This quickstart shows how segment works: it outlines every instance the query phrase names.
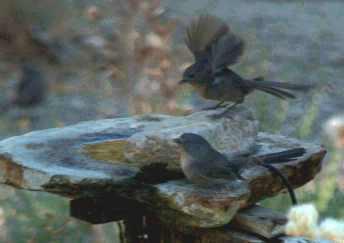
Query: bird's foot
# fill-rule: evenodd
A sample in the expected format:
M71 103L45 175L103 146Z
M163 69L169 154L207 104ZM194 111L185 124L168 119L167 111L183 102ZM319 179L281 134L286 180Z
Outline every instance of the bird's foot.
M225 102L220 102L214 106L204 108L201 110L214 110L220 108L222 108L228 105L223 103Z
M225 110L219 113L210 115L208 116L213 119L217 119L221 118L225 116L228 117L228 114L232 112L235 107L239 104L241 103L237 102L229 106L227 106Z

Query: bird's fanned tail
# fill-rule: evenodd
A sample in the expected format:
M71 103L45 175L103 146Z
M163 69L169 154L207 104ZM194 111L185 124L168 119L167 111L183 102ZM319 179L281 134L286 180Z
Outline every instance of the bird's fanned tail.
M257 89L283 99L289 98L293 99L297 97L292 93L288 91L295 91L306 92L313 88L313 85L305 84L298 84L282 82L272 81L266 81L262 78L261 77L251 80L246 80L246 81L249 85L255 89Z
M286 98L294 99L297 97L293 94L287 91L281 89L270 87L257 87L256 89L260 90L267 93L282 99L288 99Z
M309 84L300 84L283 82L273 81L268 81L264 80L261 78L255 78L257 79L247 81L251 84L258 87L262 87L277 88L291 90L300 91L304 92L308 91L314 87L313 85Z

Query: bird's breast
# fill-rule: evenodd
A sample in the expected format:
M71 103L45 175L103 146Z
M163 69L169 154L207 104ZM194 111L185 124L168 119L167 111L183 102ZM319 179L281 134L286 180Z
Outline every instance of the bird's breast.
M196 83L196 82L192 84L193 87L196 91L197 92L203 97L206 98L205 95L206 97L206 91L207 85L203 83L199 82L200 83Z
M200 174L198 169L200 168L197 166L201 166L198 160L197 162L194 157L191 156L187 153L183 151L182 150L180 159L181 163L181 167L186 178L192 182L198 181L199 174Z
M243 95L242 90L239 89L232 80L228 80L223 79L219 80L217 81L219 82L215 82L205 87L204 91L203 92L203 96L204 98L213 100L222 101L235 102L241 99Z

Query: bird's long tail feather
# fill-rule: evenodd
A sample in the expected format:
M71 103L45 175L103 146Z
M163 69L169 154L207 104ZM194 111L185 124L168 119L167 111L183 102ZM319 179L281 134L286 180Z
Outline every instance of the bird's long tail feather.
M300 147L296 148L287 150L280 152L266 154L253 157L253 159L261 165L268 169L270 172L278 176L281 180L284 185L287 189L291 199L292 202L295 206L297 203L297 201L295 193L287 178L276 168L271 164L280 163L284 163L295 159L305 154L306 150L304 148Z
M250 82L254 82L256 86L264 87L277 88L290 90L303 91L303 92L308 91L313 88L313 85L309 84L300 84L283 82L273 81L268 81L264 80L260 77L258 78L257 78Z
M294 160L298 157L302 156L306 152L305 148L299 147L300 148L295 148L287 150L280 152L272 153L256 156L253 158L263 163L267 163L271 164L288 162L289 161Z
M284 185L287 189L291 199L293 205L297 205L298 204L296 196L294 190L291 185L287 179L278 169L273 166L272 165L263 163L261 165L268 169L271 173L277 175L281 180Z
M268 81L262 80L264 79L260 77L252 80L248 80L247 82L256 89L260 90L283 99L290 98L296 98L295 95L287 90L294 91L308 92L313 86L308 84L295 84L282 82L272 81Z
M284 99L288 98L292 99L296 98L296 96L289 92L284 90L270 87L255 87L258 89L262 91L278 97L279 98Z

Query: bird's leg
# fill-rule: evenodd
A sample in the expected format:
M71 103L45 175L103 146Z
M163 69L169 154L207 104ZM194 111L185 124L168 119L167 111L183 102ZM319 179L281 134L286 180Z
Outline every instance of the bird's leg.
M214 106L209 107L202 109L205 110L211 110L220 108L226 106L226 104L222 104L225 102L223 101L220 102Z
M222 117L224 116L235 107L239 104L243 102L240 101L238 101L233 104L229 106L222 112L218 114L211 115L211 118L217 119Z
M241 103L239 100L238 102L236 102L233 104L227 107L225 111L223 112L225 113L231 109L232 109L237 106L237 105Z
M260 76L253 79L255 81L263 81L264 79L264 77Z

